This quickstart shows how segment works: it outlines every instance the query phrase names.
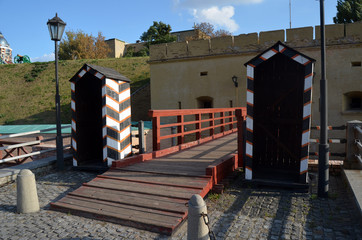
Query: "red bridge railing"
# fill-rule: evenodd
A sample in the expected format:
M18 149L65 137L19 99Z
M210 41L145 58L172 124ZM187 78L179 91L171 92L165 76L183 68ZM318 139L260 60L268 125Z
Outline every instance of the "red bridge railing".
M197 140L214 138L221 135L225 135L237 131L238 126L237 122L236 111L238 111L240 116L239 118L243 120L246 115L246 108L240 108L219 108L197 109L164 110L153 110L149 111L149 116L152 117L153 131L153 151L157 151L161 149L161 140L172 139L177 138L177 145L178 145ZM168 131L161 131L164 129L168 129ZM174 131L169 130L174 128Z

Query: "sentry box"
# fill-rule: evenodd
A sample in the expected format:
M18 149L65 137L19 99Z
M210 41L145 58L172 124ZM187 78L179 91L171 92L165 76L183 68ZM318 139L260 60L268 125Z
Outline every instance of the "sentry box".
M122 159L131 154L131 113L130 90L130 80L112 69L89 64L85 64L70 80L71 84L72 133L73 162L73 166L79 167L96 168L103 168L111 165L114 160Z
M313 69L315 60L279 42L246 63L247 71L247 94L246 145L245 179L249 180L278 182L286 182L294 184L305 184L308 167L311 113Z

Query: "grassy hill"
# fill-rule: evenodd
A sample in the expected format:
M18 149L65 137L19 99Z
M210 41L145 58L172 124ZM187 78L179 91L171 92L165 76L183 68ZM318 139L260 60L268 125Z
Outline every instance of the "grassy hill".
M55 69L54 62L38 63L23 64L0 65L0 125L7 124L32 124L55 123ZM131 90L132 92L145 84L149 83L150 75L149 65L147 64L148 57L138 57L136 58L100 59L59 61L59 77L61 104L62 123L70 123L71 119L70 105L71 95L70 84L69 79L86 63L97 65L114 69L125 76L131 79Z

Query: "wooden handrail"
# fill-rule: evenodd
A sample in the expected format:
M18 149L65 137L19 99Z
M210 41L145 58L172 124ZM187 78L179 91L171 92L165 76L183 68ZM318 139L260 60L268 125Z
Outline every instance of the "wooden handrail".
M149 110L149 116L152 117L153 135L153 150L157 151L161 149L161 140L177 137L177 145L182 145L185 141L185 136L192 134L196 134L196 140L202 139L202 132L209 131L209 136L213 136L215 133L215 129L219 129L221 133L228 131L236 131L236 127L233 126L237 123L235 112L239 111L245 118L246 114L246 108L219 108L197 109L164 110ZM176 127L177 132L161 136L160 129ZM176 117L176 122L171 123L161 124L161 118L170 117ZM186 132L185 127L191 125L195 128ZM195 119L189 121L185 120L185 116L190 116Z
M237 109L245 109L242 111L246 113L246 109L242 107L238 107L240 108L215 108L195 109L177 109L157 110L150 110L149 112L149 116L152 117L165 117L170 116L187 115L202 114L215 113L233 111L233 112Z

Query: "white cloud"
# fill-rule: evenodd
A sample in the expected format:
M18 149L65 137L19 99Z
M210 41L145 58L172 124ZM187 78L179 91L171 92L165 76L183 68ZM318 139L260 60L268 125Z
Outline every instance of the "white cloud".
M31 58L31 62L43 62L54 61L55 59L55 54L53 53L49 53L51 54L44 54L43 56L39 57Z
M253 4L257 4L262 2L265 0L173 0L174 8L177 9L188 9L190 14L191 14L196 22L207 22L213 24L217 28L222 28L227 30L231 32L238 30L239 26L232 17L234 16L235 12L234 6L240 5Z
M209 8L215 6L222 6L235 5L250 4L254 4L263 2L265 0L173 0L175 6L185 8L198 9Z
M233 6L225 6L221 8L215 6L208 8L199 10L197 9L192 9L192 13L195 19L199 22L207 22L212 24L218 27L223 28L231 32L236 32L234 31L238 30L239 26L232 18L233 17L235 12Z

